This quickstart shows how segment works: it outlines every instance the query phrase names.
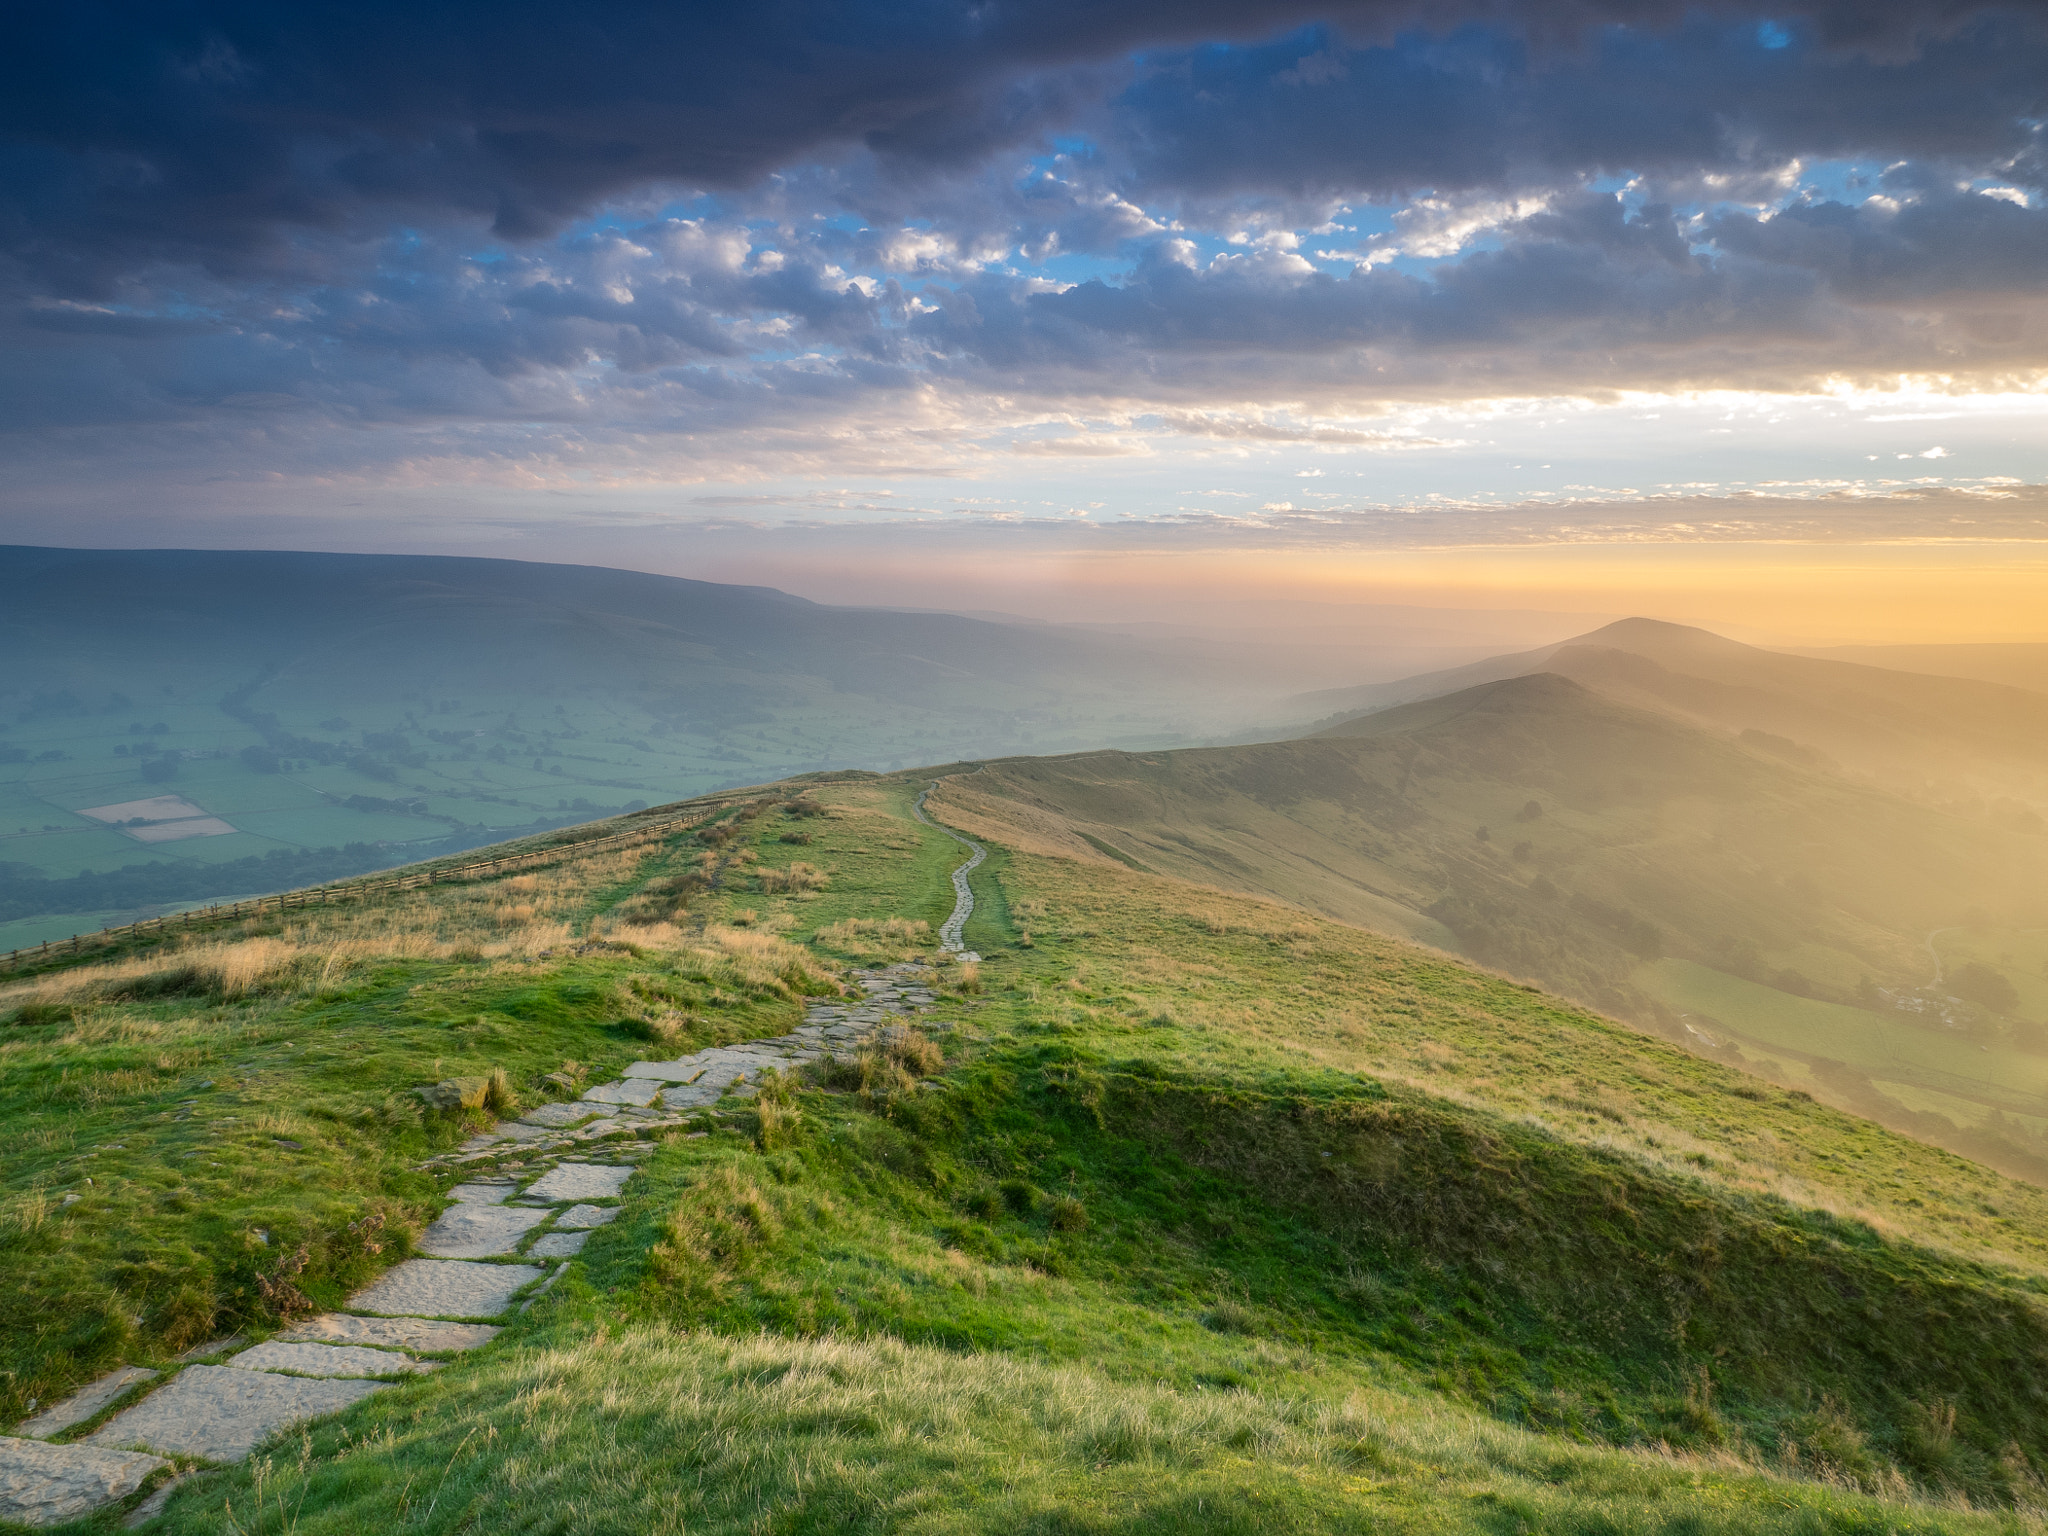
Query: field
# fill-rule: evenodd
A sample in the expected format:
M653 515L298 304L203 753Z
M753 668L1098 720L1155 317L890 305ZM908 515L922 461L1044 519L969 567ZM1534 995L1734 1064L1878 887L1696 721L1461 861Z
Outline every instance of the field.
M2024 1526L2048 1458L2048 1415L2021 1388L2048 1348L2048 1199L2038 1190L1438 955L1296 910L995 840L967 940L989 958L941 985L932 1082L793 1083L660 1149L566 1283L490 1350L176 1493L162 1530L429 1530L1988 1530ZM111 955L4 986L0 1142L8 1175L1 1325L11 1411L120 1361L157 1362L214 1331L274 1327L259 1283L284 1253L304 1253L298 1284L325 1304L403 1254L447 1180L413 1168L464 1133L460 1113L425 1112L412 1085L501 1067L522 1098L568 1061L601 1078L648 1048L780 1033L842 966L915 953L948 909L956 844L908 818L914 782L868 778L815 785L818 816L766 799L720 814L724 832L196 935L175 953ZM716 879L678 904L676 879Z
M1725 1031L1733 1020L1741 1038L1811 1058L1840 1062L1864 1074L1955 1096L2016 1113L2038 1115L2048 1100L2048 1059L1998 1042L1981 1043L1967 1034L1902 1016L1796 996L1676 958L1666 958L1637 973L1641 984L1673 1007L1687 1012L1707 1029Z

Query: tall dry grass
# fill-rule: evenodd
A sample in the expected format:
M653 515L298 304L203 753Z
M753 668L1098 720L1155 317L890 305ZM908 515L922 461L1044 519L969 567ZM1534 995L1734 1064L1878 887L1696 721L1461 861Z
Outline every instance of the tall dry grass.
M824 889L830 882L829 875L814 865L801 861L793 861L786 870L763 868L757 874L764 893L803 893Z
M298 973L308 957L306 949L283 938L265 936L225 942L205 941L173 946L153 953L44 975L0 990L0 1010L30 1004L119 998L177 991L192 993L205 992L229 998L278 989Z
M813 941L847 954L862 958L901 959L928 948L932 942L932 929L927 921L894 917L886 919L845 919L818 929Z

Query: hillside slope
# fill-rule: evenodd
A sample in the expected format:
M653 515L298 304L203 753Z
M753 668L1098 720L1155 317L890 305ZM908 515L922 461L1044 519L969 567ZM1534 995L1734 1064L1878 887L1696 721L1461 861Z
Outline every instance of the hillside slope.
M1996 948L2048 923L2048 900L2038 879L2044 840L1923 805L1649 710L1621 704L1565 678L1536 673L1369 715L1303 740L1231 748L1001 760L948 789L954 802L1063 852L1279 897L1320 912L1457 950L1708 1050L1726 1051L1732 1034L1787 1081L2035 1174L2047 1174L2048 1019L2031 990L1984 1008L1930 984L1929 932L1965 925ZM2025 981L2019 955L1975 963Z
M1298 911L1120 868L1031 853L1024 837L993 842L967 939L990 957L977 973L938 967L928 1042L913 1034L642 1143L622 1212L498 1339L253 1460L181 1484L158 1528L199 1532L266 1518L307 1534L375 1529L1080 1531L1986 1531L2007 1528L1954 1502L2031 1511L2048 1461L2048 1415L2024 1385L2048 1362L2048 1195L1446 958ZM422 1108L410 1084L501 1067L512 1102L531 1108L567 1056L595 1083L644 1053L783 1032L834 976L912 954L948 905L957 844L909 817L916 779L831 782L719 809L710 825L542 870L273 917L7 983L4 1157L10 1199L0 1315L10 1404L55 1393L120 1358L176 1372L175 1351L219 1328L269 1333L296 1288L326 1307L405 1253L455 1180L524 1166L517 1144L455 1170L421 1165L490 1118Z
M1565 676L1616 700L1731 733L1758 732L1778 738L1787 754L1817 756L1880 779L1896 790L1917 790L1928 777L1994 797L2018 797L2007 818L2048 810L2048 695L2002 683L1770 651L1736 642L1697 628L1635 617L1559 644L1397 682L1306 695L1297 701L1306 715L1382 708L1445 695L1480 684L1542 672Z

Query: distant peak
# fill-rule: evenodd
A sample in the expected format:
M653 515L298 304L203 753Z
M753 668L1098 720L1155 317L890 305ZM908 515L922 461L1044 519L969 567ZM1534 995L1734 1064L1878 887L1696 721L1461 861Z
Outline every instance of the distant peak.
M1602 645L1614 648L1649 651L1713 651L1725 653L1744 652L1753 648L1702 628L1643 617L1629 617L1565 642L1566 646Z

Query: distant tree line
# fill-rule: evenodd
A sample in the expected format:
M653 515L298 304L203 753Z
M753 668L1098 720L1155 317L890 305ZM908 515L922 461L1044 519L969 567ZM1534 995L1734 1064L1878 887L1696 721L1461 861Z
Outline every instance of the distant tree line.
M263 680L258 680L223 696L219 705L223 712L257 732L263 739L263 747L244 749L243 762L258 772L278 772L286 759L305 759L327 766L342 764L368 777L391 783L398 777L392 763L375 755L369 748L381 749L403 766L420 767L427 761L425 753L416 751L401 733L368 733L362 747L298 735L284 728L275 713L254 709L248 702Z

